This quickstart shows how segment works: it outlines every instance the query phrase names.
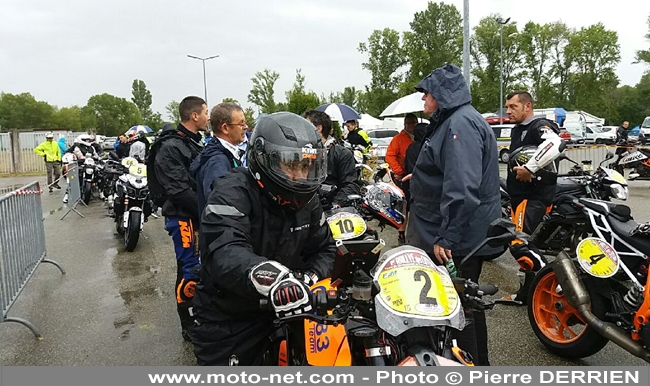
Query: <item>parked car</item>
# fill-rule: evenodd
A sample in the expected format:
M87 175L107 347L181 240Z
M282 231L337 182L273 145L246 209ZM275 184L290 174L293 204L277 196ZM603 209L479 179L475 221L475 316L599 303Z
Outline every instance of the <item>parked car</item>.
M587 125L585 135L585 143L606 144L613 144L616 140L616 131L612 130L608 131L603 130L602 126L598 125Z
M370 150L370 154L377 156L379 160L384 161L387 149L393 137L385 137L383 138L370 138L373 144Z
M389 129L379 128L381 129L368 130L367 133L368 135L371 139L372 140L376 138L391 138L398 134L400 130L394 129Z
M642 144L644 144L648 142L650 142L650 116L649 116L644 119L644 120L640 127L639 140Z
M511 130L516 125L512 124L504 124L502 125L498 124L498 118L495 123L490 125L494 131L497 142L498 154L500 162L505 163L509 161ZM485 119L488 123L492 122L489 119Z
M114 145L117 140L117 137L105 137L103 140L102 144L102 148L105 150L112 150L114 149Z
M628 140L631 142L639 142L640 140L640 126L637 126L632 129L628 131Z

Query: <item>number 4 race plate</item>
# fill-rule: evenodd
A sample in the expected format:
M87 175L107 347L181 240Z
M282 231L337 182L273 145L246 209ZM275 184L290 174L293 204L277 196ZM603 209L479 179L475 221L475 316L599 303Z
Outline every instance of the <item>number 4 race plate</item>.
M610 244L597 238L586 238L579 243L576 252L581 267L589 274L595 277L602 278L607 278L613 276L618 270L620 266L620 259L617 253Z

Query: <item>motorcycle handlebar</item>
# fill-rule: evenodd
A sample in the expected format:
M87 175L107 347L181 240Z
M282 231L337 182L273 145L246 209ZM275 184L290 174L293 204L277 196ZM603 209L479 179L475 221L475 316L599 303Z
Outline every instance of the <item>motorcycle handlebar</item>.
M498 288L496 285L492 284L482 284L484 285L479 285L478 290L483 295L488 295L488 296L496 294L498 292Z

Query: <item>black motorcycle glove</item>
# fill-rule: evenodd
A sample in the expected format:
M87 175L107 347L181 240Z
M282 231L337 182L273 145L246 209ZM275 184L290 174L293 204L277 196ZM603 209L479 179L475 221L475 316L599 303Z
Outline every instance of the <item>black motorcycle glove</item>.
M287 278L282 280L275 286L271 289L270 298L272 306L278 318L294 315L298 315L312 311L311 296L310 290L305 283L295 278Z

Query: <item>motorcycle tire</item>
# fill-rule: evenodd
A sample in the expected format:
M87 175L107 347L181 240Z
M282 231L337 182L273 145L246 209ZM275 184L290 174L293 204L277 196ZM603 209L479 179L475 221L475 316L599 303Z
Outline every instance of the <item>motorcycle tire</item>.
M90 182L85 182L84 185L83 198L83 202L88 205L92 194L92 186Z
M136 247L139 240L140 231L141 225L141 212L137 211L131 211L128 213L129 219L128 228L124 230L124 243L126 251L132 252Z
M569 305L566 297L562 292L558 292L558 282L551 263L537 273L532 283L528 296L528 318L534 333L540 341L550 352L561 357L573 359L587 357L599 352L609 341L594 329L583 322L577 310ZM589 280L583 273L582 277L589 292L591 301L591 312L598 318L603 320L607 311L607 306L603 298L594 292L589 285ZM578 326L583 329L576 331L571 328Z

